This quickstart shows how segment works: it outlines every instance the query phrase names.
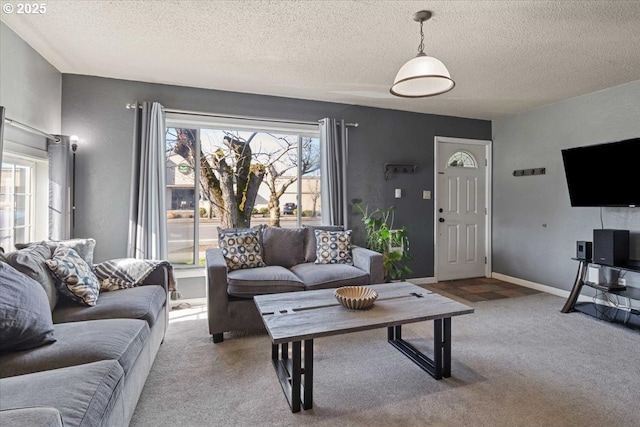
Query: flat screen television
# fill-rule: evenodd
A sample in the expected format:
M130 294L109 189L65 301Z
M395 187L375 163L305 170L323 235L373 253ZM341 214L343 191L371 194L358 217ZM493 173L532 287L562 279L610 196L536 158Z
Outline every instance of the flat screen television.
M617 142L572 148L562 150L562 154L570 198L571 206L580 207L640 207L640 168L638 164L640 160L640 138L636 138Z

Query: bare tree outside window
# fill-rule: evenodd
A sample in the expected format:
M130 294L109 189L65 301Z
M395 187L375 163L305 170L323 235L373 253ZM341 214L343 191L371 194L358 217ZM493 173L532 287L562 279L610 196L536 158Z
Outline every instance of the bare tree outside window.
M278 140L282 148L280 151L262 152L258 155L267 170L267 175L266 184L270 191L270 196L268 205L270 226L280 226L280 217L281 213L280 204L280 200L290 186L298 180L298 175L297 171L300 164L300 175L306 175L319 169L319 151L310 137L301 137L302 153L301 157L298 156L298 136L292 138L291 136L279 137L275 135L271 135Z
M217 227L228 228L249 228L253 223L289 227L299 225L296 214L303 204L307 206L301 214L306 217L304 223L315 223L319 200L319 141L317 137L293 134L201 128L169 127L166 134L167 182L167 208L169 235L170 261L180 263L201 263L205 248L217 246ZM297 209L293 215L288 215L282 224L281 209L284 203ZM305 178L300 185L295 185L301 177ZM196 184L199 194L196 198ZM199 169L198 176L194 173Z

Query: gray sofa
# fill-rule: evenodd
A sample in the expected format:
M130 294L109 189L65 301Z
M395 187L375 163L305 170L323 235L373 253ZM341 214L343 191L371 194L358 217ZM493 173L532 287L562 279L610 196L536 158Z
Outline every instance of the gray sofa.
M22 349L5 349L12 344L4 341L0 357L0 425L77 426L125 426L129 424L147 377L167 328L169 307L168 298L170 267L164 266L155 269L144 281L144 286L100 293L95 306L82 305L58 293L45 276L46 270L39 269L44 253L43 247L32 246L6 256L0 264L3 290L11 288L20 292L20 286L32 286L17 306L29 306L32 313L42 309L43 302L51 317L41 313L41 322L50 322L49 340L43 345ZM6 300L0 295L3 304L2 323L5 333L11 326L7 320ZM15 283L23 280L23 275L28 278L16 288Z
M263 229L261 243L265 267L230 270L221 249L213 248L206 251L207 298L209 331L215 343L223 342L224 332L263 329L264 325L253 300L254 295L365 285L384 282L383 259L381 254L361 247L353 246L351 250L353 265L341 264L315 264L317 247L315 230L341 231L343 227L307 227L292 229L269 227Z

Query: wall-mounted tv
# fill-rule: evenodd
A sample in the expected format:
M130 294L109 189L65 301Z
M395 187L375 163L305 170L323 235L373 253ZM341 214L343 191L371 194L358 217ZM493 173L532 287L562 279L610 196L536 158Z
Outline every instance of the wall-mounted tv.
M571 206L584 207L599 207L603 206L618 207L640 207L640 167L638 163L640 159L640 138L636 138L617 142L572 148L562 150L562 154L570 198Z

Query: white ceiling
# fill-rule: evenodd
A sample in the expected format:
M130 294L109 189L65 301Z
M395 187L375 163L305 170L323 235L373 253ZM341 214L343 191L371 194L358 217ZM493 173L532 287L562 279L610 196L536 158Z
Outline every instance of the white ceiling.
M562 100L640 79L640 1L632 1L320 1L55 1L47 1L44 15L0 14L2 20L61 72L335 102L410 111L485 119L500 118ZM404 99L389 95L389 88L400 65L416 55L419 42L419 25L411 19L414 11L430 9L435 16L424 25L426 53L445 62L457 86L449 93L432 98Z

